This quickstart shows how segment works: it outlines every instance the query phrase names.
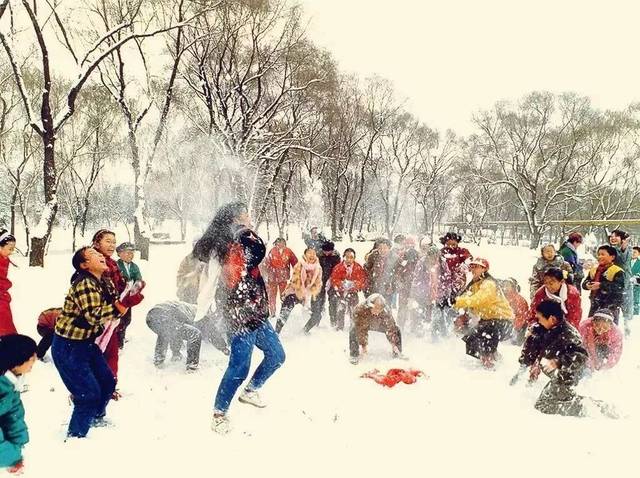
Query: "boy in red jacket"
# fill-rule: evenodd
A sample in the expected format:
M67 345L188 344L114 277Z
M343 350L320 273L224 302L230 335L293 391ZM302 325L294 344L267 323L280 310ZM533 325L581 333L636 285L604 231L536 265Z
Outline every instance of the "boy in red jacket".
M266 285L269 304L269 310L270 316L274 317L276 313L276 298L279 292L282 301L284 291L290 278L292 269L299 262L294 253L287 246L285 238L277 238L274 242L274 246L269 252L265 260Z
M562 269L557 268L550 268L544 273L543 280L543 285L534 293L530 309L529 318L529 324L537 323L536 314L537 306L545 300L552 300L559 303L565 316L566 321L577 329L582 319L582 313L580 293L575 286L566 283Z
M330 324L338 330L343 330L345 314L348 308L351 317L353 310L358 303L358 294L366 288L367 284L367 274L363 267L355 261L356 254L354 249L348 247L343 254L343 261L334 267L330 277L330 287L332 287L336 294L329 294L330 300L338 301L336 308L336 320Z

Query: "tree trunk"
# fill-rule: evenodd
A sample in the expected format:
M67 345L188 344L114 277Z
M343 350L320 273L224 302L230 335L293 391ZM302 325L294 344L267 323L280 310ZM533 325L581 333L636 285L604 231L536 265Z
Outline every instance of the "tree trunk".
M56 193L56 181L57 175L55 161L55 134L48 128L42 137L44 149L44 161L43 166L45 205L39 222L33 237L31 239L31 247L29 259L29 266L35 266L44 267L44 259L46 252L47 244L49 240L58 208Z

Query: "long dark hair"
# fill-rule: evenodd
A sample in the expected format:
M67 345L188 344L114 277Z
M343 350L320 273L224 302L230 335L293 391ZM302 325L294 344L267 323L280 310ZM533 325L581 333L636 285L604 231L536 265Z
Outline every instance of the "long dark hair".
M15 236L9 233L9 231L5 229L0 229L0 247L4 247L6 245L11 242L16 242Z
M208 262L211 256L216 258L221 262L224 260L228 252L230 243L234 241L234 232L233 225L236 219L240 214L248 212L248 208L246 204L242 202L232 202L221 207L216 213L213 219L202 236L195 244L193 250L193 256L204 262Z

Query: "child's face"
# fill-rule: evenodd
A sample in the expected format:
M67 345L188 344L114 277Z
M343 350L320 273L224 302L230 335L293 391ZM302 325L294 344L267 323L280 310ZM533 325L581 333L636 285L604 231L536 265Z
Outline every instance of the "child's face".
M553 246L546 246L546 247L542 249L542 255L544 259L548 261L552 261L555 258L556 254L555 247Z
M118 257L123 260L123 261L128 263L132 261L134 257L134 251L130 250L123 250L125 251L118 252Z
M115 251L116 245L116 240L115 235L111 234L106 234L100 239L101 240L94 245L94 249L101 253L107 257L111 257Z
M8 243L1 247L0 248L0 256L4 257L8 257L14 253L15 249L15 242L8 242Z
M640 257L640 252L638 250L634 249L632 251L632 258L634 259L638 259L636 258Z
M594 332L596 335L600 335L605 334L610 331L611 327L611 323L607 320L593 320L592 325L593 323L593 328Z
M317 260L317 255L315 250L313 249L309 249L305 254L306 261L309 263L315 263Z
M13 368L12 371L15 375L22 375L30 372L37 358L35 352L32 357L30 357L27 361L22 364L18 366Z
M605 249L602 249L598 251L598 257L597 257L599 265L605 266L606 265L612 264L614 261L615 257L609 254Z

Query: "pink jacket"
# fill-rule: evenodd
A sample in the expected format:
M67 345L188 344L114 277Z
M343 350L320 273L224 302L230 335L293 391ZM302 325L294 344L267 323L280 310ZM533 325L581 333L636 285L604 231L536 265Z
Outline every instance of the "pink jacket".
M596 370L607 369L611 368L617 364L622 353L623 345L623 337L619 328L614 324L607 333L600 336L596 336L593 329L593 318L588 318L580 323L579 330L583 339L584 345L588 352L589 356L588 364L591 369ZM606 346L608 349L608 354L605 361L598 357L597 346Z

